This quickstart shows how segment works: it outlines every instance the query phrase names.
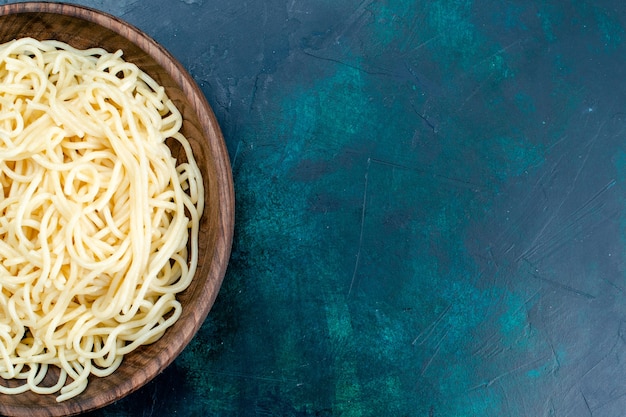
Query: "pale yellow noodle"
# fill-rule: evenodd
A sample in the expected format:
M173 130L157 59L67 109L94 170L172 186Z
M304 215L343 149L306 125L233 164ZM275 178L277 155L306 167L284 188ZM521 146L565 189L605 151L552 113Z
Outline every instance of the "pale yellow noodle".
M187 288L197 268L199 221L203 211L204 192L201 174L186 138L180 132L183 117L156 82L134 65L124 61L120 50L113 53L98 48L81 51L57 41L41 41L25 38L0 45L0 378L22 380L15 388L0 383L0 393L15 394L30 391L41 394L57 394L57 402L79 395L88 385L89 376L102 377L112 374L123 361L123 357L141 345L155 342L180 316L182 309L175 295ZM165 142L168 137L181 143L187 161L177 164ZM53 386L41 385L51 368L59 368L59 378Z

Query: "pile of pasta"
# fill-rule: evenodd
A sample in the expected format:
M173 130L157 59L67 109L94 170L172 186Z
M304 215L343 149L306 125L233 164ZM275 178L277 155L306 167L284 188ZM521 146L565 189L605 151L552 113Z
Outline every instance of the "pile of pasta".
M181 316L181 306L175 296L188 287L197 267L199 221L203 211L204 193L201 175L187 139L181 134L182 116L160 86L135 65L123 60L121 51L111 53L101 49L78 50L55 40L39 41L25 37L0 45L0 376L6 380L21 380L19 384L0 383L0 393L15 394L29 390L43 394L55 394L60 402L84 392L90 375L103 378L116 370L125 355L142 345L155 342ZM179 141L187 157L177 162L165 140ZM41 383L53 367L59 368L59 377L53 386Z

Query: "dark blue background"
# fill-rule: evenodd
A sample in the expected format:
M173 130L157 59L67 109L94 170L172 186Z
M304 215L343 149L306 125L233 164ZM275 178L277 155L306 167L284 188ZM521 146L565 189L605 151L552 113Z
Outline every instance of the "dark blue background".
M617 417L626 411L626 43L626 5L619 1L323 0L250 1L212 0L95 1L76 2L115 14L145 31L176 56L201 86L221 123L231 159L236 190L236 229L231 263L217 302L196 338L170 368L138 392L90 416L382 416L459 417L474 416Z

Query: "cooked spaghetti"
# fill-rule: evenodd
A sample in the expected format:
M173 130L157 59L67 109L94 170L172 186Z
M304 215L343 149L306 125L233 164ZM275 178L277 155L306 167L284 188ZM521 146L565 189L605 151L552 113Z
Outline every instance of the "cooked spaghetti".
M23 38L0 45L0 376L6 380L23 380L18 384L0 384L0 393L15 394L29 390L43 394L57 394L57 402L79 395L87 387L89 375L100 377L113 373L127 354L140 346L155 342L181 315L181 306L175 295L188 287L197 267L199 220L203 210L204 194L201 175L187 140L180 132L183 117L159 85L135 65L125 61L120 50L112 54L102 49L79 50L60 42ZM179 142L187 157L177 162L165 141L170 138ZM60 369L55 386L41 384L52 367Z

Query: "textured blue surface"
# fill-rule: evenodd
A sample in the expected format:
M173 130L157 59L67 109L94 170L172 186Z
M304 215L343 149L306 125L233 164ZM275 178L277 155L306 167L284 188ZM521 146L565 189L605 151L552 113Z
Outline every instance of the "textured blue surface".
M232 163L237 203L235 241L229 270L215 306L196 338L170 368L139 392L90 416L170 415L191 416L411 416L420 417L527 416L616 417L626 410L626 296L625 291L626 187L626 5L616 1L471 1L467 0L309 1L298 0L254 2L205 0L95 1L79 2L110 12L140 27L171 51L201 85L223 128Z

